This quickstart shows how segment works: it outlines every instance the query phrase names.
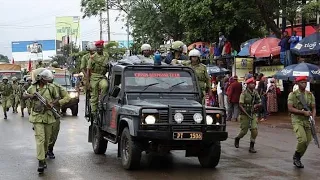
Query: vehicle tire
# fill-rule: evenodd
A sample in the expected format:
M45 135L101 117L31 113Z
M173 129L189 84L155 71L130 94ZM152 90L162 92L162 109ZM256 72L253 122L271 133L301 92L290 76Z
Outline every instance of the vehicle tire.
M129 130L126 126L122 132L120 144L121 150L120 148L121 154L121 159L123 168L128 170L135 169L139 168L140 165L141 155L142 152L140 143L137 141L132 140L132 138L129 132Z
M76 105L74 105L71 110L72 112L72 116L77 116L78 114L78 104Z
M220 142L214 142L214 143L207 147L203 147L202 151L201 149L199 156L198 154L198 159L200 163L203 168L215 168L218 164L220 159L221 151L221 146Z
M93 150L95 154L104 154L106 151L108 143L108 141L103 138L102 131L100 127L94 124L92 126L92 144Z

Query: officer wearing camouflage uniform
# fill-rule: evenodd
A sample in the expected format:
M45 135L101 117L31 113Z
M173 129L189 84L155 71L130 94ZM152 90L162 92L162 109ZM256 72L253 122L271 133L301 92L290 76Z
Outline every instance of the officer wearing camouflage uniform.
M9 83L8 82L8 77L4 76L2 79L2 82L0 86L0 92L2 96L2 104L4 115L4 119L7 119L7 112L11 106L11 97L13 92L12 89L13 89L11 84Z
M261 105L261 99L258 93L255 89L256 83L254 79L255 78L251 78L246 81L247 86L246 90L245 90L241 93L239 101L240 115L240 127L241 131L235 139L235 147L239 149L239 143L240 139L244 137L247 133L250 128L251 134L250 145L249 152L252 153L256 153L256 151L254 148L255 140L258 134L257 120L257 116L255 112Z
M20 102L21 110L21 115L22 113L21 117L24 117L24 108L27 108L29 116L31 114L32 104L32 103L31 99L27 99L21 98ZM26 79L27 83L23 83L21 89L21 93L23 97L23 93L30 87L32 83L32 79L31 77L27 77Z
M55 62L52 62L51 66L55 68L59 68L59 65L57 61L53 61Z
M90 53L85 54L82 58L81 60L80 69L83 73L84 75L83 82L86 83L87 72L87 68L88 62L91 57L92 59L95 53L96 49L96 48L95 44L93 42L89 42L86 46L86 50ZM90 85L85 85L84 88L85 94L86 92L86 87Z
M43 173L45 168L47 167L45 160L49 142L52 132L53 125L56 121L54 116L50 109L58 102L59 98L59 94L57 90L53 84L48 83L51 79L52 75L51 71L44 68L40 68L33 71L33 76L34 81L32 85L28 88L27 92L24 93L23 98L28 100L28 98L32 99L32 111L29 120L33 125L35 134L37 156L38 162L39 160L38 171L39 173ZM36 98L34 94L37 91L42 97L46 99L47 103L47 106L45 106Z
M23 97L24 90L25 91L23 87L24 87L25 83L25 82L22 78L19 82L19 88L18 86L19 90L19 96L18 94L19 98L21 111L22 116L21 114L21 117L24 117L23 108L21 107L25 106L25 99L24 101L22 97Z
M36 69L41 68L45 68L45 66L42 61L41 59L38 63L37 65L36 63Z
M108 84L106 77L106 74L108 70L108 66L109 58L108 54L104 53L103 51L103 47L104 41L99 41L95 43L95 44L97 51L93 57L93 58L89 59L87 67L87 72L88 80L87 84L90 84L91 96L90 102L91 104L91 108L92 112L97 112L97 110L99 94L104 94L107 92Z
M50 81L49 82L54 85L56 89L59 94L60 99L61 98L58 102L58 103L55 107L60 113L61 106L67 103L71 100L71 98L68 93L67 90L57 83L53 81L54 79L54 77L52 76ZM50 138L48 150L47 154L50 159L55 159L55 156L53 152L53 148L57 139L59 133L60 127L60 119L58 118L54 124L53 122L53 125L52 134Z
M164 61L166 62L164 63L171 64L172 60L188 60L188 57L183 54L184 45L186 45L181 41L176 41L172 43L170 50L172 52L169 52Z
M13 113L18 113L17 109L20 102L20 96L21 94L18 82L17 83L17 79L16 77L12 77L12 84L13 92L11 98L12 103Z
M315 118L316 114L316 110L315 99L314 95L310 92L305 90L307 85L307 76L302 76L295 79L295 80L299 88L289 94L288 99L288 110L291 114L292 123L293 127L293 130L296 135L297 139L297 144L295 153L293 157L293 163L296 167L300 168L304 168L304 166L301 162L301 158L305 153L309 144L312 139L312 134L309 121L310 116ZM311 112L305 109L304 108L304 103L308 107Z
M210 97L211 96L212 96L211 86L212 88L211 80L206 67L204 64L200 63L200 58L201 54L198 50L194 49L189 52L190 61L182 61L182 64L189 66L194 70L202 93L202 104L205 105L205 97L207 91Z

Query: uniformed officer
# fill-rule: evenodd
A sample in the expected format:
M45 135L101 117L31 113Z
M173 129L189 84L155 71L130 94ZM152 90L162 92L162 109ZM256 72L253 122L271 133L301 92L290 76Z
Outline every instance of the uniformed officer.
M60 99L55 107L59 112L60 110L62 105L66 104L67 103L71 100L71 98L68 93L67 90L57 83L52 80L54 80L54 76L52 76L50 81L48 82L54 85L57 90L59 94ZM60 119L58 118L56 118L56 122L54 123L53 124L52 134L50 138L48 150L47 154L50 159L55 159L55 156L53 152L53 149L59 133L60 127Z
M41 68L45 68L45 66L42 61L41 59L38 63L37 65L36 63L36 69Z
M256 151L254 148L255 140L258 134L257 119L255 112L261 105L261 99L259 95L255 89L256 83L254 79L255 78L251 78L246 81L247 86L246 90L241 93L239 102L240 114L240 127L241 131L235 139L235 147L239 149L239 143L240 139L244 137L247 133L249 128L251 132L250 146L249 151L251 153L256 153Z
M91 98L90 100L92 112L96 112L97 110L99 94L104 94L107 92L108 84L106 77L106 74L108 70L108 66L109 58L108 54L103 52L103 47L104 41L99 41L95 43L97 50L97 51L93 57L93 58L89 59L87 67L87 74L88 80L87 84L90 84Z
M81 61L80 70L83 72L84 76L85 77L86 77L87 71L87 65L90 58L92 58L95 53L96 49L96 47L94 43L93 42L89 42L86 46L86 50L90 53L85 54L82 58Z
M47 167L45 159L50 137L51 137L53 125L56 121L54 116L50 109L58 102L59 98L59 94L57 90L53 84L47 82L51 80L50 77L52 77L52 71L42 68L41 69L37 69L33 71L34 79L35 80L33 83L24 94L23 98L27 99L28 98L32 99L32 111L29 120L33 125L35 134L36 145L37 155L37 159L39 160L38 171L39 173L43 173L45 168ZM42 97L46 99L48 105L44 105L34 96L35 92L38 92Z
M149 58L151 58L151 48L152 50L151 45L147 44L143 44L141 47L141 53L144 57Z
M57 61L53 61L51 65L51 66L55 68L59 68L59 65Z
M210 77L207 71L207 69L205 65L201 63L200 64L200 60L201 52L195 49L189 52L189 56L190 60L186 61L178 61L174 62L173 60L173 63L180 63L184 65L189 66L195 71L196 77L197 77L201 92L202 92L202 103L204 106L205 102L205 98L206 92L210 95L208 96L212 96L211 86L212 86Z
M12 103L13 113L18 113L17 109L20 102L20 90L19 85L17 81L17 78L16 77L12 77L12 84L13 92L11 98Z
M13 91L12 84L8 83L8 77L4 76L2 79L2 82L0 86L0 92L2 96L2 104L4 115L4 119L7 119L7 113L5 112L9 111L9 109L11 106L11 98Z
M25 83L25 82L22 78L19 82L19 99L20 103L21 113L22 114L21 117L25 117L24 116L23 108L21 107L25 106L25 100L21 97L23 97L23 92L25 91L23 87L24 87Z
M188 57L183 54L183 48L185 44L181 41L176 41L172 43L170 50L172 52L169 52L164 61L166 62L164 63L171 64L172 60L188 60Z
M310 127L309 118L310 116L315 118L316 114L315 98L312 93L306 90L307 82L307 76L299 76L295 80L299 88L289 94L288 99L288 110L291 114L292 123L293 127L293 130L296 135L297 139L297 144L295 153L293 157L293 163L296 167L300 168L304 168L304 166L301 162L301 158L306 151L309 144L312 139L312 135ZM304 108L306 105L311 112Z
M27 108L29 116L31 114L32 104L31 100L30 98L26 99L22 98L21 101L21 105L20 103L21 109L21 115L22 113L21 117L24 117L24 108ZM30 87L32 83L32 79L31 77L27 77L26 80L28 82L23 84L21 89L22 95L23 97L23 93Z

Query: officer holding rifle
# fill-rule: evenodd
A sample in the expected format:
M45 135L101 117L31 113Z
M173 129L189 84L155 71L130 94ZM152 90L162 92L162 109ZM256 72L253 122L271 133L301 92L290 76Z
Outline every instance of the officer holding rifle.
M57 90L53 84L48 83L53 75L51 71L44 68L40 68L33 71L33 83L27 90L23 95L23 98L26 99L30 98L32 101L32 111L29 120L33 125L35 134L37 157L39 162L38 169L38 173L43 173L47 165L45 160L49 142L52 133L53 125L56 120L53 112L52 111L53 107L58 103L59 98L59 94ZM39 93L41 97L46 101L44 105L40 100L38 96L35 94Z
M304 168L304 166L301 162L301 158L305 153L310 142L312 138L312 132L311 130L313 124L310 123L310 118L314 119L316 115L315 99L314 95L310 92L305 90L307 85L308 78L305 76L300 76L295 79L297 85L300 88L290 93L288 97L288 110L291 114L292 123L294 132L297 138L297 144L295 153L293 157L293 164L298 168ZM315 133L314 138L317 139L316 135Z
M246 81L247 86L246 90L241 93L239 102L240 114L240 127L241 131L235 139L235 144L234 144L236 148L239 148L239 145L240 139L244 137L247 133L250 128L251 134L250 145L249 152L252 153L256 153L256 151L254 148L255 140L258 134L257 120L256 111L261 105L261 99L258 93L255 89L256 82L255 82L254 78L251 78Z

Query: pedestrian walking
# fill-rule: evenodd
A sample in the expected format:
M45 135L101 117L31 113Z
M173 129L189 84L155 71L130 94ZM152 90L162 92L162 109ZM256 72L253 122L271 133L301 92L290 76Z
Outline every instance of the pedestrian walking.
M236 148L239 148L239 145L240 139L244 137L247 133L250 128L251 134L250 145L249 152L252 153L256 153L256 151L254 148L255 140L258 134L257 117L255 113L257 109L261 106L261 100L259 95L255 90L255 81L252 77L246 81L247 87L245 91L241 93L239 102L240 112L240 132L236 138L235 137L235 142L234 144Z
M52 76L52 72L43 68L37 69L33 71L34 78L35 80L33 84L28 88L27 92L24 93L23 98L27 99L28 98L32 99L33 108L30 117L29 115L29 120L33 125L35 136L36 144L37 158L39 162L37 171L42 174L47 165L45 160L49 142L52 132L53 125L56 121L51 109L57 103L59 99L59 95L54 86L48 82ZM37 92L48 102L44 105L36 98L35 93Z
M296 150L293 157L293 164L298 168L304 168L304 166L301 162L301 158L305 153L310 142L312 138L312 135L310 127L309 119L310 117L315 118L316 114L315 98L312 92L306 90L307 82L307 76L300 76L295 79L297 85L300 88L290 93L288 97L288 110L291 114L293 130L296 135L297 139L297 143ZM307 107L308 109L304 108Z
M12 84L8 83L8 77L4 76L2 79L2 82L0 86L0 92L2 96L2 104L4 116L4 119L7 119L7 112L11 106L12 103L11 98L13 91Z

